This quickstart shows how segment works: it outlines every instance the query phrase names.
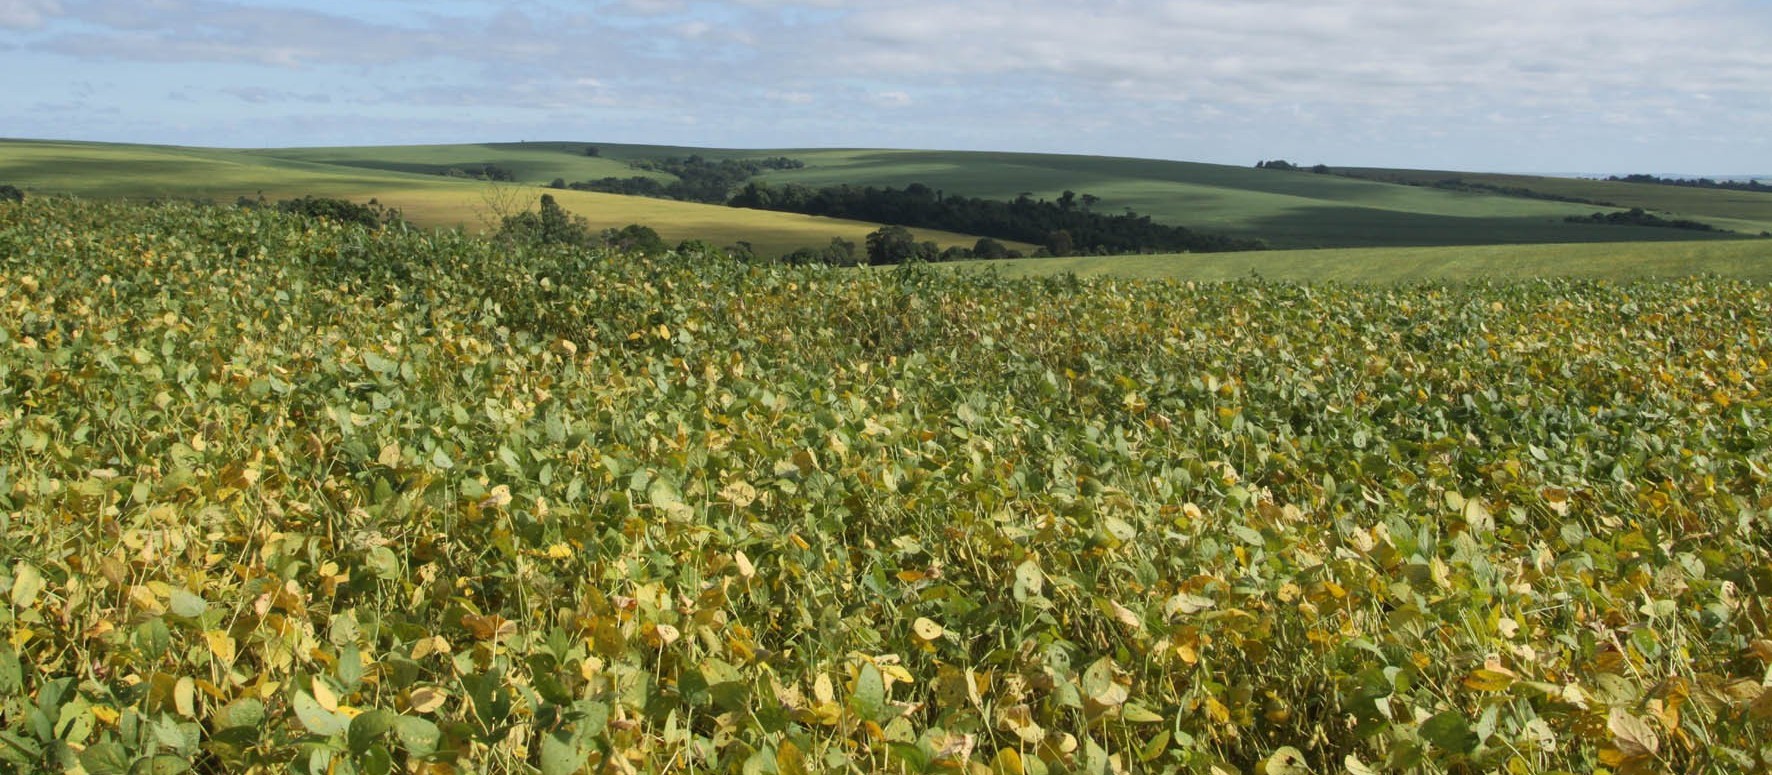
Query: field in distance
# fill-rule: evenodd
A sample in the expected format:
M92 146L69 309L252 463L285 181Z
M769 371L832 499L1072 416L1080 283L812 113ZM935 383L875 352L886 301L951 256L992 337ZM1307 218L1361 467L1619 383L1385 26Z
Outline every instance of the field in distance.
M420 225L482 227L489 222L485 183L445 174L494 166L531 186L625 177L669 178L664 173L635 169L635 160L698 155L711 160L785 156L805 163L803 168L765 171L754 179L771 184L902 186L919 182L948 194L1002 200L1023 195L1055 201L1066 190L1099 198L1092 206L1101 212L1135 211L1161 223L1235 237L1256 238L1282 249L1724 241L1772 231L1772 194L1554 178L1406 170L1340 169L1328 174L1173 161L1052 154L848 149L729 149L559 142L237 150L56 142L0 141L0 181L36 190L99 197L196 197L226 201L263 192L272 199L307 194L380 199ZM643 222L672 241L697 236L723 245L746 239L767 256L826 243L833 235L860 242L877 224L577 191L557 191L561 204L601 228ZM1569 222L1566 218L1641 207L1663 217L1706 222L1726 232ZM920 231L943 246L972 244L974 236ZM1625 255L1660 254L1660 249L1638 246L1621 250ZM1463 191L1434 185L1448 179L1462 180ZM1262 259L1293 264L1303 259Z
M271 201L308 195L339 197L361 202L372 198L401 210L408 220L423 227L464 227L473 232L496 224L496 208L531 206L542 193L552 193L566 209L587 219L595 229L616 228L637 223L653 227L669 242L701 238L722 246L748 240L761 255L776 256L801 247L822 247L836 236L861 244L877 224L674 201L576 191L542 191L530 185L495 184L428 173L422 166L400 161L420 152L412 149L359 149L362 155L380 154L387 164L335 164L238 150L96 143L0 140L0 182L40 193L72 194L89 198L158 199L201 199L225 202L262 195ZM623 174L625 163L554 153L580 174ZM932 230L915 230L919 239L970 247L977 238ZM476 157L438 149L436 158L457 160L445 167L472 163ZM509 153L492 162L509 165Z
M1554 277L1619 280L1712 275L1756 281L1772 281L1772 240L1706 240L1682 242L1662 242L1354 248L1177 255L1078 257L959 262L951 266L970 270L987 269L1008 277L1049 276L1072 272L1079 276L1210 281L1245 279L1252 277L1299 282L1383 283L1454 282Z
M1600 196L1562 191L1581 182L1550 178L1361 169L1360 173L1397 172L1398 182L1193 162L1055 154L865 149L783 149L747 150L638 145L540 142L372 148L269 149L253 152L276 158L342 166L436 173L455 167L496 164L533 183L653 175L627 167L629 161L696 154L711 160L784 156L803 161L804 169L768 171L758 179L772 184L905 186L918 182L950 194L1006 201L1023 193L1054 201L1066 190L1101 197L1096 209L1116 213L1129 208L1163 223L1229 236L1262 239L1277 248L1622 242L1739 238L1744 234L1711 234L1678 229L1569 223L1564 218L1638 206L1752 235L1772 228L1772 195L1688 190L1641 184L1609 184ZM1612 202L1613 207L1470 190L1459 191L1401 184L1458 175L1536 192ZM597 148L597 158L584 154L588 147Z

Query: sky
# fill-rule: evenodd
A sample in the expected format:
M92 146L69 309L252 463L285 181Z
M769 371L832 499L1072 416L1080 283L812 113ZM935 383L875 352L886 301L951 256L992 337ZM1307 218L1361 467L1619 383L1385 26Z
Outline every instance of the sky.
M1772 174L1772 0L867 0L605 0L590 2L442 0L0 0L0 136L241 147L558 140L747 148L870 147L1057 152L1248 164L1267 158L1314 164L1561 173Z

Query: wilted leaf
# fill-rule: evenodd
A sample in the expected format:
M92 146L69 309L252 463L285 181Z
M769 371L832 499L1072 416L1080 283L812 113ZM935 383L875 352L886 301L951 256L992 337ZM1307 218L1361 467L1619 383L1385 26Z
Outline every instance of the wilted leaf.
M1660 742L1656 734L1646 721L1620 708L1612 708L1608 718L1608 728L1612 733L1614 743L1618 750L1629 758L1640 758L1653 757L1659 752Z

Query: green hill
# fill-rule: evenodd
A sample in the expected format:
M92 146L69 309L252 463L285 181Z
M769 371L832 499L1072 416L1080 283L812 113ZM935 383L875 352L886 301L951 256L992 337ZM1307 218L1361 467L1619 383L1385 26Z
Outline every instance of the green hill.
M579 144L576 157L561 150L546 153L498 148L494 153L475 153L476 146L413 148L304 149L272 153L239 150L73 142L0 140L0 181L39 193L71 194L96 199L198 199L229 203L239 197L291 198L304 195L332 196L361 201L372 199L401 210L408 220L425 227L464 227L475 231L497 222L497 212L533 203L544 192L527 184L495 184L425 172L477 164L496 163L539 174L543 163L525 158L557 159L582 175L617 174L628 168L623 163L585 157ZM780 255L801 247L826 245L834 236L861 243L879 224L579 191L554 191L562 205L600 229L639 223L654 227L666 240L704 239L723 245L747 240L763 255ZM919 229L916 236L944 245L973 245L974 236Z
M1772 195L1539 177L1401 170L1350 169L1324 174L1162 160L1047 154L854 149L727 149L607 144L561 142L237 150L12 141L0 143L0 180L40 190L98 196L231 198L263 191L272 196L311 193L362 198L375 195L425 225L476 224L485 217L486 184L441 174L496 165L529 184L662 174L635 170L628 161L695 154L712 160L784 155L804 162L804 169L769 171L758 178L771 184L904 186L919 182L949 194L1007 200L1023 194L1051 200L1068 190L1099 197L1094 208L1115 213L1130 209L1164 223L1241 238L1259 238L1277 249L1728 240L1772 229ZM833 235L858 240L875 225L651 199L561 191L562 203L602 227L647 222L669 238L699 237L728 242L746 240L775 252L824 243ZM1734 233L1566 222L1565 218L1634 207L1707 223ZM923 234L944 245L971 243L965 234ZM1433 182L1459 178L1465 190L1438 189Z
M861 149L771 149L753 150L598 144L599 158L585 157L586 143L549 142L376 148L270 149L252 152L276 159L380 169L436 171L495 163L534 183L643 175L622 163L638 159L697 154L709 159L785 156L804 161L805 169L768 172L761 179L775 184L904 186L919 182L952 194L1008 200L1022 193L1055 200L1066 189L1101 197L1096 207L1115 212L1129 208L1159 221L1232 236L1263 239L1278 248L1678 241L1732 237L1674 229L1566 223L1564 218L1613 208L1480 191L1450 191L1415 185L1416 175L1405 175L1392 182L1327 175L1164 160L1049 154ZM1772 196L1724 204L1728 197L1681 195L1682 190L1663 193L1656 208L1752 235L1772 226ZM1580 182L1525 177L1525 187L1543 191ZM1493 185L1522 186L1513 176L1470 176L1507 178ZM1639 207L1638 200L1621 198L1619 208Z

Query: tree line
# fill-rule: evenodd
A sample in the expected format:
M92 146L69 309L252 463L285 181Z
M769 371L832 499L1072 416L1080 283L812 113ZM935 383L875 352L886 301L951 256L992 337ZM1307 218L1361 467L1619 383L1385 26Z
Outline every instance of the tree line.
M793 184L777 187L753 181L726 202L731 206L875 222L896 226L945 230L1042 245L1047 255L1058 256L1081 254L1107 255L1167 252L1214 252L1261 249L1263 242L1195 232L1184 227L1159 224L1129 209L1118 215L1094 211L1095 197L1066 191L1055 201L1034 198L1029 192L1007 201L946 195L918 182L903 188L843 185L821 188Z
M1711 232L1724 231L1710 224L1687 219L1667 219L1647 212L1641 208L1633 208L1628 211L1596 212L1589 216L1567 216L1564 221L1575 223L1589 223L1609 225L1625 225L1682 229Z
M1707 178L1684 179L1678 178L1665 178L1647 174L1631 174L1623 176L1610 176L1604 179L1613 182L1621 182L1660 185L1772 193L1772 186L1755 180L1740 181L1726 180L1715 180Z
M638 170L660 172L673 176L675 180L663 181L649 176L613 177L571 183L557 177L550 185L555 188L589 191L707 203L723 203L734 188L766 170L787 170L804 168L804 162L786 157L709 160L699 155L636 160L629 165Z

